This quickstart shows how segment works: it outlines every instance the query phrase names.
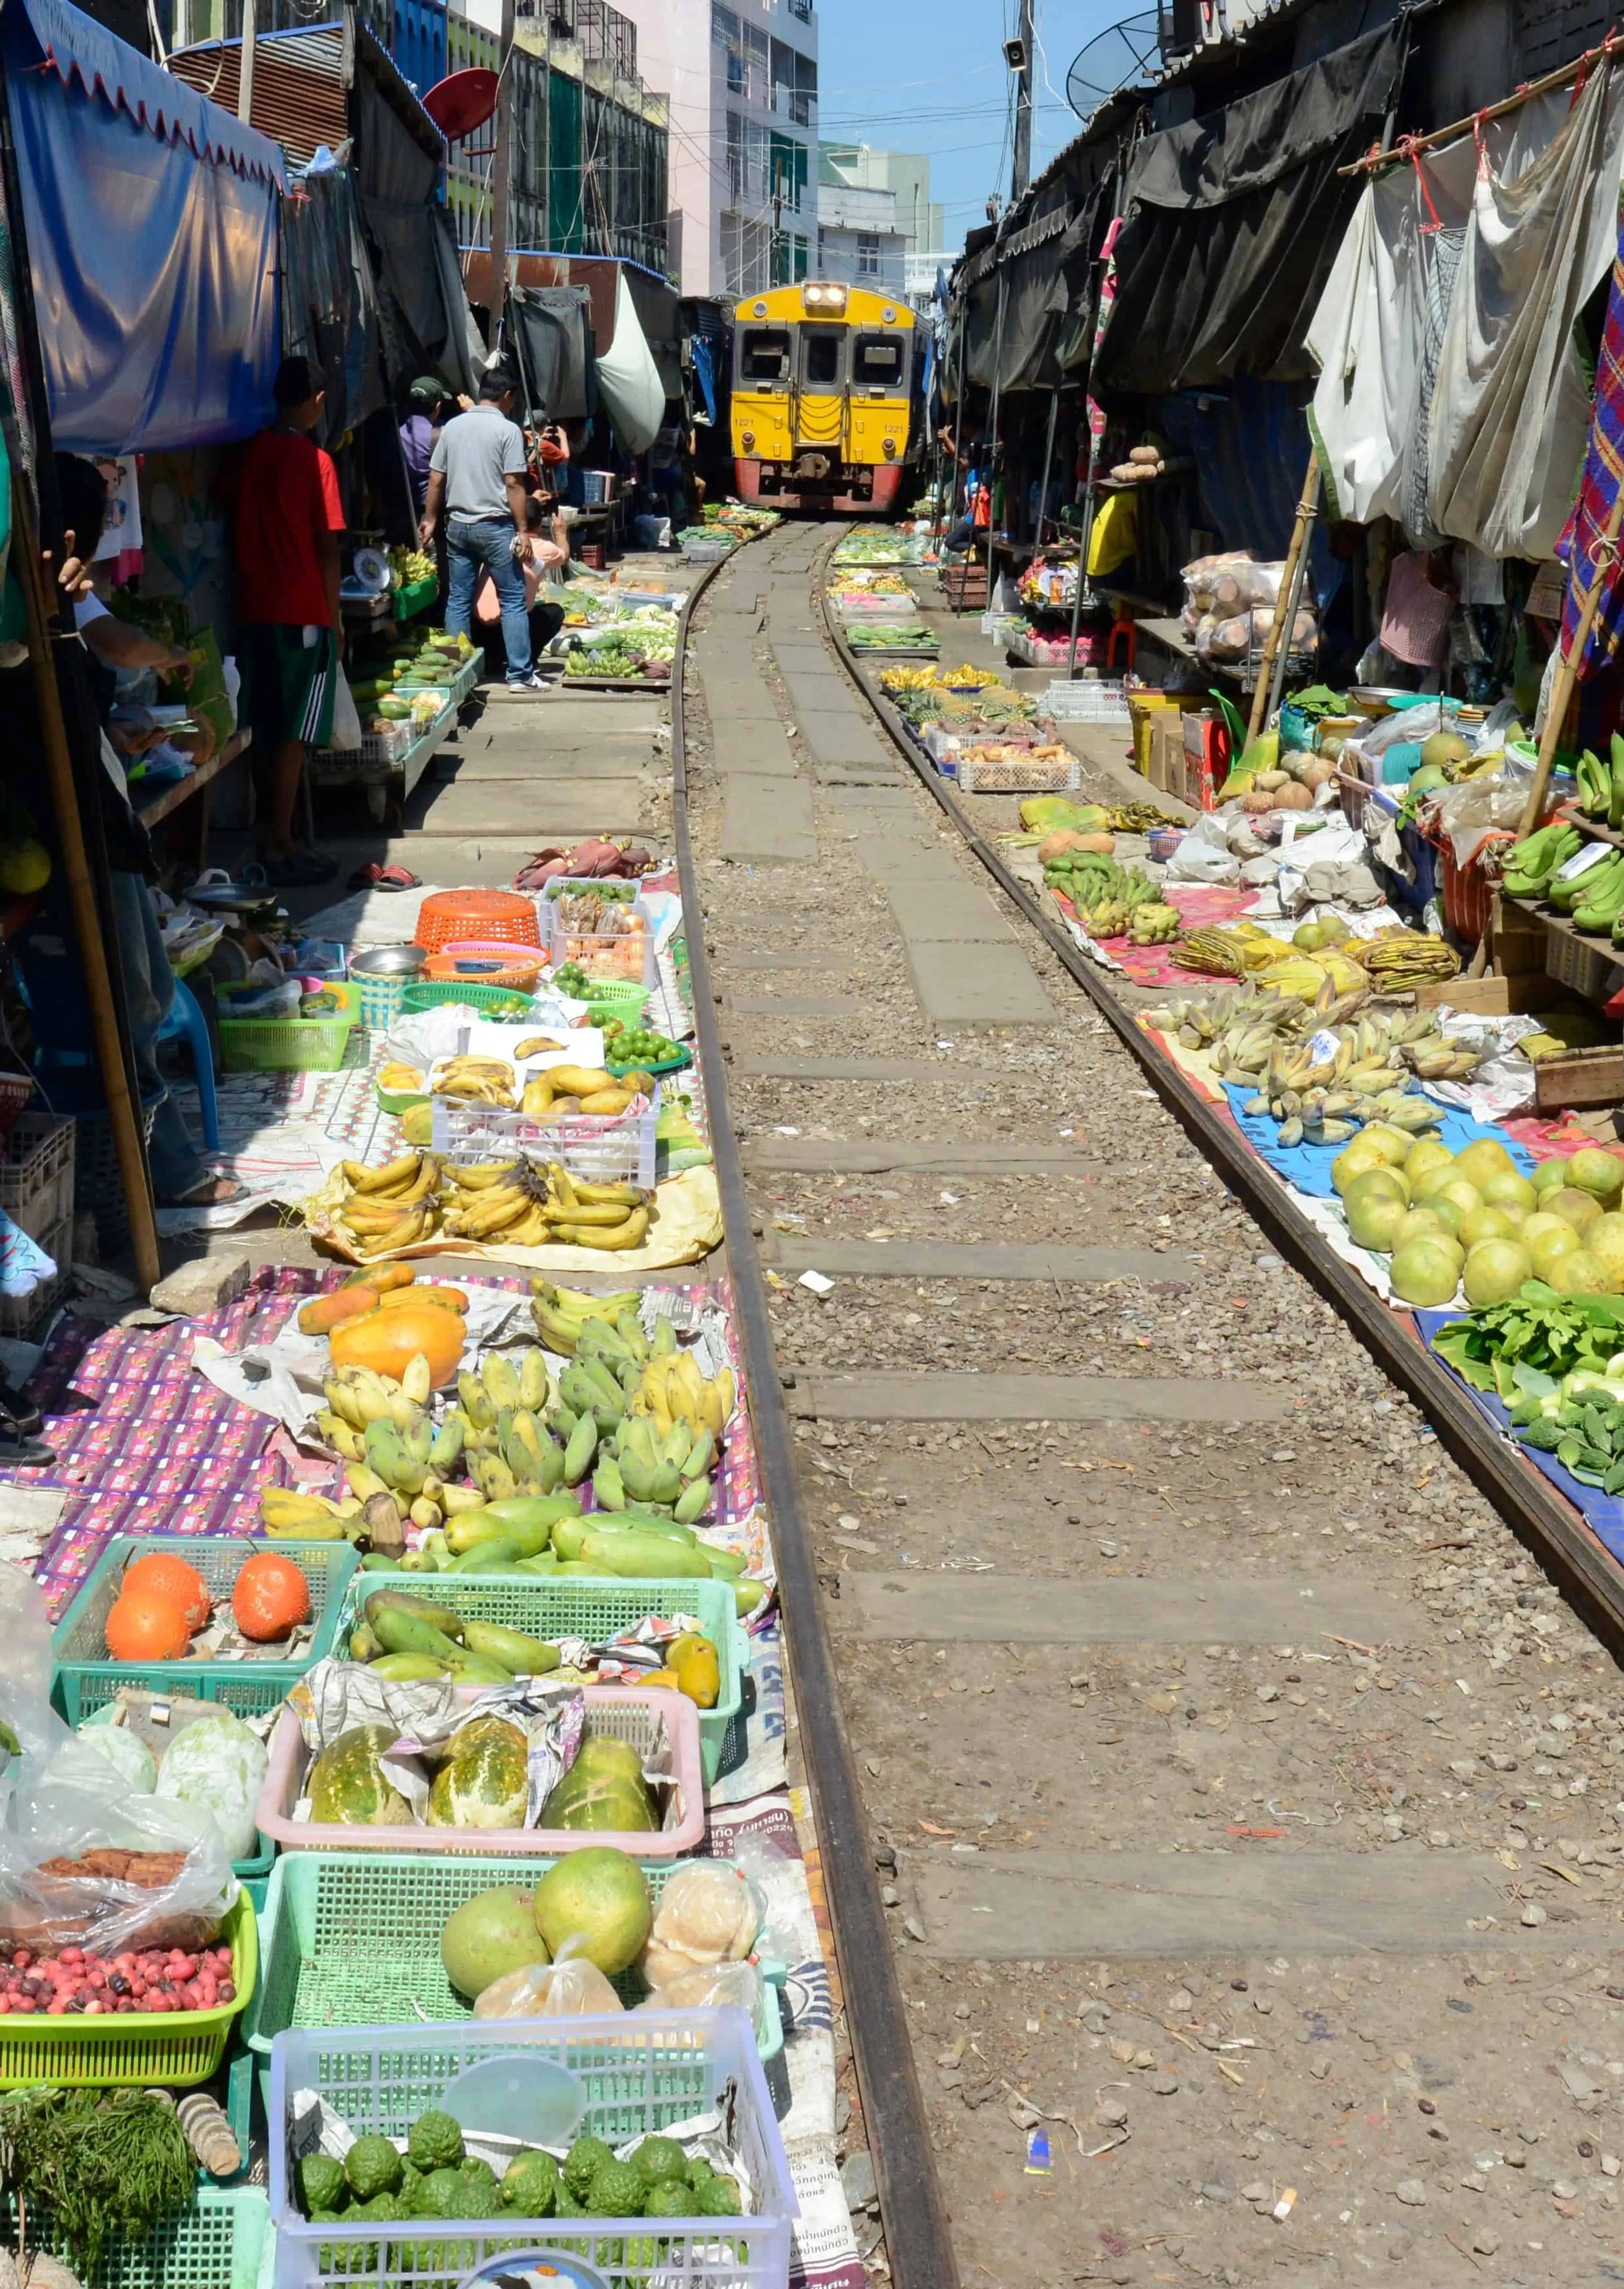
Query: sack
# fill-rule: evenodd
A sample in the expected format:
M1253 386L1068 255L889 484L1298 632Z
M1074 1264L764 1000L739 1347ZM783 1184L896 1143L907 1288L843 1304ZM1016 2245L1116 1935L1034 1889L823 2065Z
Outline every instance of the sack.
M362 727L355 699L348 682L340 667L335 685L330 746L333 751L350 752L359 750L363 742Z

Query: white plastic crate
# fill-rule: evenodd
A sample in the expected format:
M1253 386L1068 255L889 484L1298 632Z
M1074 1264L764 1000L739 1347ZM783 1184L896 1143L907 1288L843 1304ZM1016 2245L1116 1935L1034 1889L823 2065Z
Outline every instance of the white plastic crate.
M24 1232L43 1245L44 1235L74 1210L76 1123L72 1117L27 1110L19 1115L0 1164L0 1207Z
M644 1107L616 1117L577 1114L546 1122L522 1113L441 1097L433 1097L433 1151L458 1165L522 1156L539 1166L556 1160L572 1175L594 1183L628 1183L651 1190L655 1183L657 1121L660 1084Z
M627 935L615 933L587 933L565 929L559 910L572 893L565 891L556 898L543 897L539 909L551 966L556 968L569 961L578 961L589 976L642 985L652 990L657 981L654 919L640 897L629 902L629 911L643 919L641 965L632 950L636 941ZM587 881L570 889L588 894L600 886Z
M1083 678L1056 681L1049 685L1040 703L1040 711L1057 721L1089 721L1126 725L1131 722L1124 683L1121 680Z
M270 2071L268 2193L276 2236L276 2289L324 2289L326 2284L399 2289L464 2278L472 2269L506 2252L548 2253L586 2262L626 2289L788 2289L791 2221L799 2209L748 2018L739 2009L636 2013L558 2020L285 2030L273 2038ZM419 2115L440 2106L451 2079L484 2059L521 2054L556 2062L579 2077L585 2105L577 2135L596 2134L614 2148L714 2110L727 2110L727 2141L751 2177L756 2207L748 2217L647 2221L422 2220L405 2221L391 2239L377 2223L315 2224L303 2216L292 2189L289 2111L293 2093L313 2090L359 2135L404 2136Z
M1028 756L1025 758L976 760L972 755L961 752L956 758L956 779L961 791L967 793L1046 793L1075 790L1082 785L1079 761L1074 755L1062 760Z

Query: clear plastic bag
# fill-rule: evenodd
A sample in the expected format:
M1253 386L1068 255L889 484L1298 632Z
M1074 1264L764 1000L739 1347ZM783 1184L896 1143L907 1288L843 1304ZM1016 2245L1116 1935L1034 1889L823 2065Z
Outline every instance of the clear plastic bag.
M28 1785L73 1736L50 1706L52 1628L44 1590L15 1565L0 1562L0 1645L4 1647L4 1662L0 1666L0 1790Z
M499 1978L484 1989L473 2005L475 2019L514 2019L538 2016L564 2017L616 2012L625 2008L620 1997L602 1971L584 1954L573 1952L580 1942L568 1941L554 1963L527 1965Z
M0 1940L47 1953L74 1944L100 1956L162 1946L191 1951L212 1941L237 1893L223 1840L213 1817L200 1806L129 1793L114 1771L85 1743L71 1740L38 1786L12 1791L0 1838Z
M735 2006L744 2009L753 2026L760 2024L765 1984L754 1961L731 1961L690 1969L654 1990L636 2007L640 2010L663 2010Z
M759 1934L765 1913L761 1895L744 1868L731 1861L713 1860L691 1862L675 1870L658 1903L641 1967L652 1988L660 1990L685 1973L748 1958Z

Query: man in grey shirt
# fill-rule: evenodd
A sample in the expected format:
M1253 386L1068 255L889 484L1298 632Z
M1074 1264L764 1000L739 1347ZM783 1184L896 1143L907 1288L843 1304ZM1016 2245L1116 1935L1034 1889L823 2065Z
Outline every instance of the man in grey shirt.
M512 376L495 365L484 375L477 404L444 425L433 450L420 539L424 549L431 548L442 512L445 513L448 576L446 631L471 636L474 596L481 568L488 570L500 602L509 689L539 691L548 688L532 666L524 578L513 550L526 524L525 452L522 432L510 417L516 393Z

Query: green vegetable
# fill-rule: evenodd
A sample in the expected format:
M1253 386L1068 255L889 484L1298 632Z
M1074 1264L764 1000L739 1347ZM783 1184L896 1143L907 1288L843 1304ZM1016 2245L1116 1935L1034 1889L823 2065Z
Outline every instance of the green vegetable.
M503 2205L524 2217L545 2218L552 2214L561 2183L558 2164L550 2154L538 2151L521 2154L511 2162L502 2179L500 2191Z
M459 2165L459 2173L467 2182L479 2186L494 2189L497 2183L496 2174L489 2162L479 2157L466 2156Z
M566 2155L563 2167L564 2183L571 2197L584 2202L599 2168L614 2162L612 2151L602 2139L588 2135L577 2140Z
M172 2102L136 2089L108 2094L36 2087L0 2098L0 2175L9 2194L21 2197L29 2213L48 2210L80 2277L89 2281L112 2237L140 2238L191 2200L196 2182L196 2162Z
M661 2182L680 2180L686 2173L686 2158L680 2144L675 2140L660 2136L650 2136L643 2141L630 2158L646 2182L652 2186Z
M409 2129L407 2149L409 2161L425 2173L455 2166L462 2160L464 2149L461 2128L455 2118L442 2110L430 2110L419 2117Z
M466 2183L456 2168L442 2168L435 2171L426 2178L418 2192L417 2202L419 2214L425 2217L452 2218L460 2213L456 2206L467 2190Z
M623 2217L642 2215L647 2189L643 2175L634 2164L611 2160L595 2171L585 2202L590 2214L606 2217Z
M1624 1297L1601 1295L1564 1297L1541 1281L1530 1280L1513 1302L1482 1307L1441 1327L1432 1340L1432 1349L1476 1389L1497 1392L1496 1365L1525 1365L1559 1377L1579 1368L1601 1373L1618 1349L1619 1329L1624 1322Z

